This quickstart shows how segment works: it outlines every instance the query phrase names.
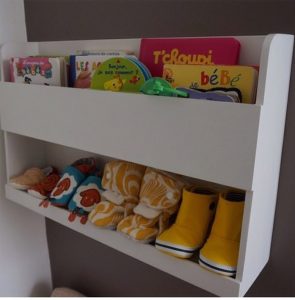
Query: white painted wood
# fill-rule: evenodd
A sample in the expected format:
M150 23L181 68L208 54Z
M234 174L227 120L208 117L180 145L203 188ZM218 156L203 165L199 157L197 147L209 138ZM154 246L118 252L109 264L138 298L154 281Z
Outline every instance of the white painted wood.
M56 221L135 258L218 295L227 296L240 296L244 295L263 268L269 256L278 180L293 44L293 37L288 35L271 35L264 37L236 37L241 41L242 49L240 63L250 65L260 65L260 71L256 105L218 103L163 97L52 87L33 86L5 83L0 84L1 98L1 123L2 129L9 132L7 136L17 139L12 143L26 144L27 140L39 147L45 143L45 162L56 162L62 167L62 158L67 156L64 163L86 151L105 156L102 161L108 157L119 158L144 164L195 178L246 190L246 196L237 276L235 280L223 277L206 271L190 261L179 260L160 253L152 247L133 243L112 232L102 231L87 225L83 227L78 223L69 223L65 217L66 212L52 207L45 212L35 204L27 194L13 190L7 185L6 190L8 198ZM105 40L97 41L58 42L25 44L19 53L38 52L45 54L64 54L83 48L95 49L97 47L105 49L116 48L138 51L138 40ZM14 156L22 157L13 151L8 156L8 169L10 173L19 167L11 165ZM10 51L14 51L15 46L9 45L2 52L2 57L7 60ZM35 142L30 137L41 140Z
M276 202L282 149L287 105L292 56L294 36L288 35L273 35L266 38L261 60L265 70L261 75L260 79L263 83L264 88L258 91L258 99L263 99L263 104L261 112L258 134L258 138L255 162L253 184L253 196L247 231L247 240L244 234L241 244L243 251L240 255L240 259L244 261L243 265L243 271L239 278L242 280L241 289L241 294L245 293L252 284L269 259L272 234Z
M74 148L67 147L60 145L50 143L46 143L46 161L47 165L51 165L54 166L60 170L62 170L67 166L71 164L82 157L93 157L96 159L96 163L97 167L102 169L103 171L103 168L106 162L107 162L114 159L113 158L100 155L96 153L89 152L81 150Z
M3 132L0 132L0 193L0 262L1 266L0 281L1 283L0 296L10 297L49 296L52 288L50 265L47 244L44 217L33 213L7 200L4 194L4 184L7 182L5 165L6 161L4 153L4 139ZM27 42L24 6L24 0L0 0L0 46L9 41ZM2 65L0 60L0 79L2 76ZM0 102L1 100L1 90L0 92ZM6 74L8 73L6 68Z
M12 134L5 131L5 147L6 161L7 179L13 176L21 174L29 168L34 167L45 168L46 154L45 150L46 148L46 143L42 142L19 135Z
M198 286L203 289L207 290L220 296L237 295L239 287L239 282L233 279L217 275L202 268L196 263L192 261L175 258L158 251L155 247L135 242L121 234L115 231L101 229L88 222L84 225L80 224L79 219L77 219L73 222L68 221L69 211L52 206L45 208L39 206L40 200L34 198L25 192L16 190L6 184L5 188L7 197L14 202L19 204L44 216L76 231L106 245L111 247L136 259L188 282Z
M20 134L87 151L135 162L173 172L209 181L244 189L251 189L260 107L255 105L224 103L205 101L195 101L178 98L158 97L151 97L146 95L109 92L55 87L32 86L19 84L6 83L1 86L2 97L1 110L3 114L1 121L3 130Z

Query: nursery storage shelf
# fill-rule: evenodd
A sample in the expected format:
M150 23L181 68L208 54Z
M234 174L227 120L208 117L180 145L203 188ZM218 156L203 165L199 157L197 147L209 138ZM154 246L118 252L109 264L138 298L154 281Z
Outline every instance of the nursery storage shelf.
M211 182L245 190L246 196L236 279L226 278L204 270L195 263L174 258L159 252L151 246L135 244L115 232L101 231L90 224L68 223L66 211L52 207L45 209L39 207L35 200L25 193L6 186L6 194L7 198L31 209L137 259L211 292L223 296L240 296L245 294L266 264L269 258L281 156L293 45L293 36L278 34L250 37L235 37L241 44L240 64L249 65L259 65L259 76L256 101L256 105L191 100L187 99L148 96L144 95L16 84L6 82L0 83L1 126L5 133L7 178L22 172L25 166L47 161L45 155L52 155L49 161L54 161L56 154L50 154L46 144L48 142L138 163ZM2 50L4 80L8 81L8 58L12 56L65 54L83 49L120 49L138 52L139 40L104 40L98 41L59 42L14 44L5 45Z

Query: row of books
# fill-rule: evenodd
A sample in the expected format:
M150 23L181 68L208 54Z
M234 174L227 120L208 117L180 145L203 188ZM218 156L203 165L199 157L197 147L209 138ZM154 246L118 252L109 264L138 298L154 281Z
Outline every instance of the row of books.
M16 82L66 86L78 88L88 88L104 90L128 92L140 92L140 87L152 77L163 77L175 88L183 88L202 91L223 90L227 89L236 91L240 102L247 103L253 103L255 97L258 67L238 65L240 49L240 44L235 38L148 38L142 39L138 58L132 51L115 50L103 51L99 49L91 50L81 50L67 57L39 57L11 58L11 81Z

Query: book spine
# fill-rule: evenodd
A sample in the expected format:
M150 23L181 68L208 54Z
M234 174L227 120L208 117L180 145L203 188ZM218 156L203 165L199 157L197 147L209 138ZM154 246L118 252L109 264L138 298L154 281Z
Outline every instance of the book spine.
M74 85L76 78L76 56L74 55L70 55L69 59L70 67L68 86L70 87L74 87Z

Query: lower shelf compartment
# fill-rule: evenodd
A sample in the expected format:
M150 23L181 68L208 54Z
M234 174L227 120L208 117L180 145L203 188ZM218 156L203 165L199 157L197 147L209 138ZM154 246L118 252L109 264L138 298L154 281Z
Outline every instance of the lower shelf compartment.
M115 231L100 229L88 222L84 226L80 223L78 218L73 222L68 221L69 212L67 210L55 207L50 205L48 208L40 207L40 200L33 197L25 192L17 190L7 184L5 187L6 198L41 215L65 226L95 240L134 258L182 280L219 296L240 296L240 282L235 279L222 276L216 274L208 271L199 266L198 264L188 260L178 259L160 252L156 248L151 245L140 244L129 239Z

